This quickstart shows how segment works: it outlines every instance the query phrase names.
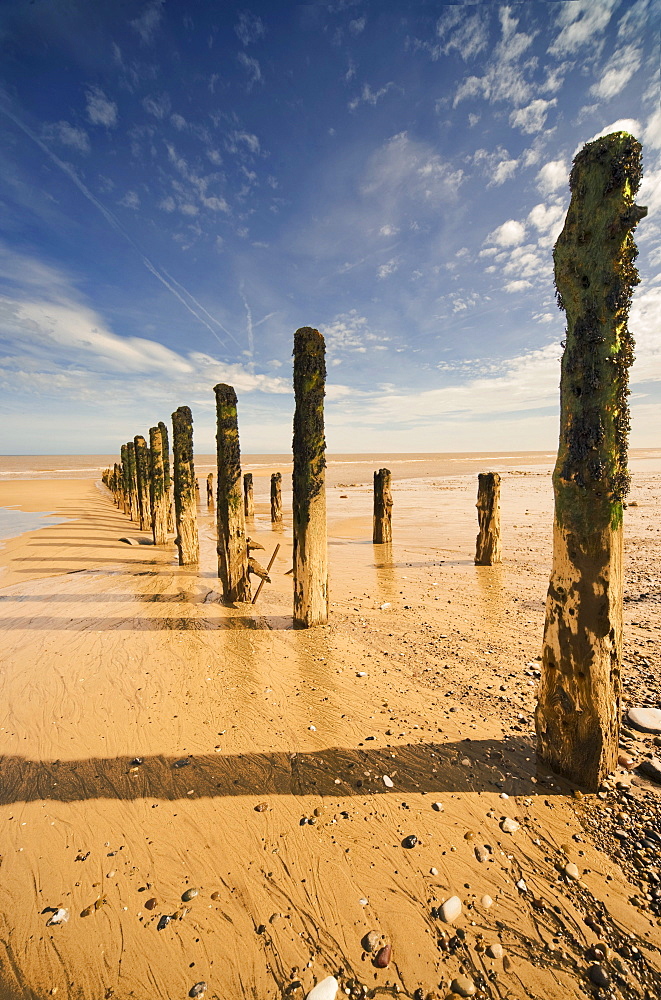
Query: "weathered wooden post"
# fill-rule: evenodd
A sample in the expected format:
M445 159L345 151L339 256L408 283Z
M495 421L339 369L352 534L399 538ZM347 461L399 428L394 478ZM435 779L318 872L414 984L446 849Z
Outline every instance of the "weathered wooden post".
M150 432L150 503L151 525L155 545L164 545L167 541L167 507L168 499L165 493L162 439L159 427L151 427Z
M244 513L246 518L254 518L254 504L253 481L253 477L252 473L245 473L243 477L244 501Z
M275 524L282 524L282 500L281 491L282 475L279 471L271 474L270 489L270 498L271 522Z
M120 484L120 466L118 463L114 463L111 475L111 488L115 504L119 507L120 503L119 482Z
M151 526L149 495L149 460L145 437L138 435L134 438L136 467L136 474L139 520L141 530L150 530Z
M135 445L133 441L127 442L127 453L129 476L129 486L130 516L133 521L138 522L140 518L139 511L137 484L136 464Z
M489 566L501 562L500 500L500 488L501 478L499 474L494 472L478 474L478 486L477 505L479 530L476 541L476 552L474 560L476 565L485 565Z
M222 583L223 596L226 601L250 601L251 592L248 570L248 556L245 526L244 503L242 488L236 393L232 386L221 383L214 387L217 410L217 507L218 573Z
M170 462L169 437L167 425L162 421L157 424L161 434L163 463L164 485L164 489L167 500L167 532L173 532L175 527L172 491L172 484Z
M121 456L122 482L121 486L122 490L122 508L125 514L130 515L130 477L128 459L128 448L127 444L122 444L120 450Z
M383 468L374 472L373 542L377 544L388 543L392 541L392 531L391 514L393 503L391 489L391 472L387 469Z
M173 433L174 498L176 526L176 543L178 550L180 565L196 564L199 559L199 541L198 537L193 442L192 415L189 407L181 406L172 415Z
M324 337L314 328L305 327L297 330L294 336L294 378L295 406L293 440L293 550L294 572L294 626L303 627L326 623L328 617L328 582L325 471L324 403L326 370Z
M617 765L621 690L623 502L629 488L627 453L629 424L627 371L633 361L633 340L627 325L632 290L639 278L633 263L638 253L631 233L647 211L633 203L642 175L642 147L631 135L619 131L589 143L576 155L570 177L571 200L564 227L553 250L558 304L566 312L567 326L560 387L561 414L559 450L553 478L555 501L552 570L547 598L541 683L535 717L539 757L555 771L593 791Z
M212 472L208 474L206 484L207 506L211 509L214 505L213 486L213 474Z

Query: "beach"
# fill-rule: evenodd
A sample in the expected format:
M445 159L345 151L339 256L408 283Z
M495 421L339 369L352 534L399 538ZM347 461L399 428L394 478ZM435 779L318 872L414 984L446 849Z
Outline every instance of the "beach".
M265 548L255 554L265 566L277 543L281 547L256 605L220 603L214 514L206 508L204 478L214 468L212 455L195 459L201 486L199 567L179 567L173 542L159 549L117 507L99 480L104 456L0 458L0 506L7 514L0 554L0 621L3 669L0 675L0 998L186 998L203 981L207 1000L304 998L316 982L335 975L347 995L446 999L469 981L477 997L552 1000L604 995L640 1000L661 996L661 843L649 838L661 824L661 785L624 766L598 795L583 794L536 765L533 716L551 555L553 508L550 452L447 456L327 456L331 618L326 626L292 629L291 465L286 456L244 456L243 470L254 472L256 513L248 534ZM624 702L661 707L661 519L661 450L631 453L633 481L626 514ZM502 473L503 564L475 567L477 472ZM393 546L372 544L372 472L385 464L393 471ZM622 748L639 762L660 752L653 736L624 727ZM284 525L270 525L268 494L270 472L283 472ZM363 939L372 930L391 951L387 967L378 969ZM462 911L450 924L438 912L454 896ZM46 926L64 908L69 919Z

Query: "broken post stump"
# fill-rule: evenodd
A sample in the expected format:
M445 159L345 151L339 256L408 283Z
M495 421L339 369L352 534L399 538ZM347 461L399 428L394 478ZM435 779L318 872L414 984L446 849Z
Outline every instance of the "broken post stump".
M305 627L326 623L328 618L328 576L325 477L324 397L325 393L325 344L323 336L316 329L305 327L297 330L294 336L294 376L295 408L293 434L293 506L294 626Z
M213 484L213 473L211 472L207 475L206 488L207 503L208 507L214 507Z
M374 472L374 497L373 520L373 543L377 544L388 543L392 541L392 519L391 514L393 503L391 489L391 472L386 467Z
M494 472L478 474L478 486L477 505L479 530L476 542L475 564L489 566L501 562L500 500L500 488L501 478L499 474Z
M167 500L167 532L174 532L175 525L174 518L174 512L172 492L172 485L170 459L169 438L167 425L160 420L158 427L161 433L164 480L164 489Z
M130 516L133 521L139 522L140 517L139 512L136 467L135 445L133 441L127 442L127 454L129 478L129 486Z
M151 530L151 520L149 494L149 460L145 437L138 435L134 438L135 452L139 523L142 530Z
M163 459L162 438L160 430L158 426L150 428L150 511L154 545L164 545L167 541L167 507L168 499L165 492Z
M228 601L250 601L251 592L248 569L248 555L245 526L244 501L242 486L236 393L232 386L221 383L214 387L217 411L217 528L218 574L221 580L224 599Z
M253 481L253 477L252 473L245 473L243 477L244 503L244 513L246 518L254 518L254 504Z
M270 500L271 522L275 524L282 524L282 500L281 491L282 475L279 471L271 474L270 489Z
M629 490L627 455L629 423L628 370L633 361L633 340L627 325L632 292L639 279L633 263L638 253L631 232L648 211L633 202L642 177L642 149L635 137L618 131L587 144L575 157L570 177L571 200L564 225L553 251L558 304L566 313L567 325L560 384L560 439L553 479L555 502L552 569L547 598L540 687L535 716L539 758L558 773L594 792L616 767L619 743L623 590L623 501Z
M199 539L198 539L194 461L193 452L193 424L191 410L186 406L181 406L172 414L173 428L174 503L175 507L176 533L175 541L177 545L180 565L195 565L199 559Z

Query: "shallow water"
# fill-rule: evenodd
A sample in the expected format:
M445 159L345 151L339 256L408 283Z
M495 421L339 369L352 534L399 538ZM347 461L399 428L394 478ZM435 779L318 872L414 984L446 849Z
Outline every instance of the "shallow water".
M0 507L0 539L12 538L24 533L67 521L69 518L55 516L53 512L48 511L38 512L27 512L13 508L5 507Z

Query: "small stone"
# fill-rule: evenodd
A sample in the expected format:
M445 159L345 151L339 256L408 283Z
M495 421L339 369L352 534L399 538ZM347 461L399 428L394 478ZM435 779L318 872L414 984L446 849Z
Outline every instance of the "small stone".
M206 992L208 988L206 982L202 981L195 984L190 990L188 995L190 998L194 998L202 996Z
M462 911L462 902L458 896L452 896L442 904L442 905L439 909L439 916L442 921L449 923L451 923L459 917Z
M402 841L402 847L409 849L413 849L418 843L418 837L412 834L406 837Z
M569 878L573 880L578 880L580 877L580 873L576 863L570 862L565 865L563 870L565 875Z
M512 962L508 955L505 954L503 957L503 968L504 972L508 972L512 970L513 966Z
M468 997L473 996L476 992L476 988L474 982L468 977L464 975L460 975L451 982L451 990L460 997Z
M139 757L136 757L131 760L130 765L130 766L135 767L142 765L144 762L143 758Z
M173 763L173 768L178 769L182 768L191 764L191 759L188 757L182 758Z
M464 839L468 841L470 841L474 839L475 835L473 831L467 831L464 835Z
M144 904L146 909L150 911L154 909L157 905L157 900L154 896L148 900Z
M624 768L628 771L632 770L636 767L638 763L637 759L627 754L620 754L618 757L618 765Z
M493 900L489 895L485 894L480 898L480 904L485 908L490 908L493 904Z
M388 775L384 775L382 780L385 786L390 788L394 787L394 784L392 780Z
M611 983L610 977L607 974L601 965L595 964L588 969L588 977L593 984L604 989L609 987Z
M220 897L220 892L216 891L215 891L211 894L210 898L215 901L219 899Z
M170 915L162 915L158 922L157 929L160 931L166 928L170 922L172 918Z
M361 945L364 951L371 953L376 951L381 941L381 936L378 931L373 930L365 934L361 941Z
M489 853L486 848L481 846L477 845L474 849L475 856L478 861L482 863L486 861L489 855Z
M435 867L431 867L430 869L430 873L432 876L436 876L438 875L438 871Z
M522 892L527 892L527 885L524 879L522 878L516 882L516 887Z
M639 771L657 783L661 783L661 759L654 757L648 760L644 760L639 767Z
M259 812L259 813L267 811L268 807L268 803L263 802L261 803L260 803L254 807L254 811Z
M311 990L307 996L307 1000L335 1000L339 987L339 983L333 976L329 976L321 981Z
M199 890L195 888L189 888L182 894L181 898L183 902L188 902L198 896Z
M316 728L314 725L310 725L308 728L309 732L310 731L316 732Z
M520 825L517 821L512 819L506 816L502 821L500 825L501 829L505 832L512 834L520 829Z
M444 807L443 806L442 802L438 801L432 803L432 809L438 812L443 812Z
M57 925L68 922L70 915L68 908L58 908L47 921L46 926L50 926Z
M661 710L653 708L629 708L627 715L627 721L635 728L643 731L657 734L661 734Z
M392 949L390 944L387 944L378 951L373 961L373 965L377 968L386 969L391 961Z
M495 942L487 947L487 955L493 959L497 960L503 958L503 948L500 942Z

